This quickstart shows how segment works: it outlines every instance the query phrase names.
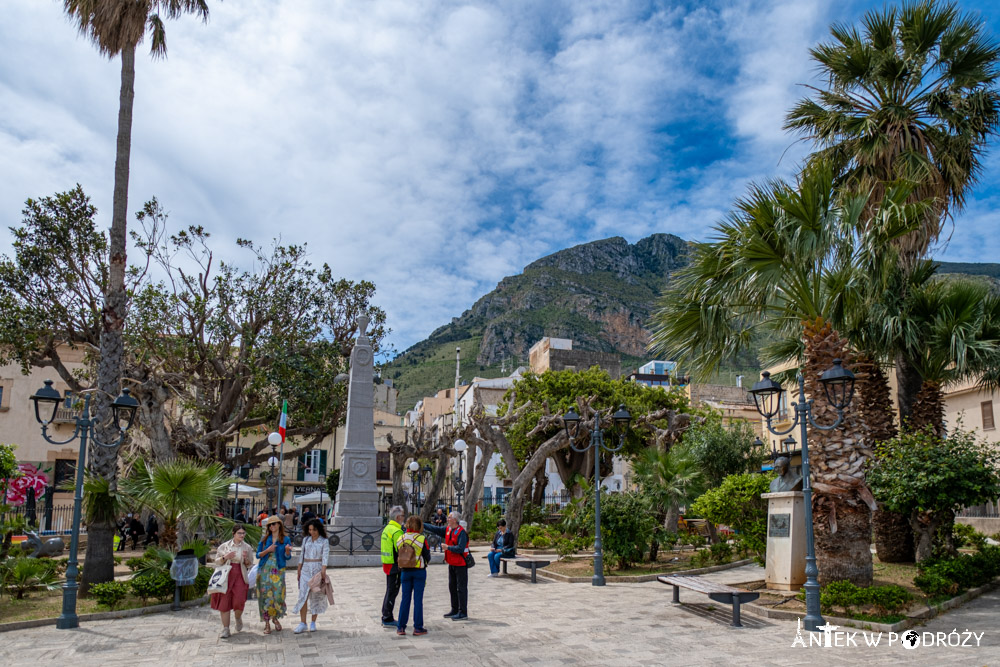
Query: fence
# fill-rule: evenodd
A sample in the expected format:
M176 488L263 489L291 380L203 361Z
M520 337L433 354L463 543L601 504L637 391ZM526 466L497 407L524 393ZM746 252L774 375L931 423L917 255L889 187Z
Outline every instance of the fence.
M993 518L1000 517L1000 501L995 502L990 502L980 505L964 508L956 514L957 517L974 518Z
M41 504L31 509L24 505L10 508L5 514L9 517L24 517L29 526L33 530L38 529L39 535L68 535L72 532L73 510L73 504L49 506ZM86 524L81 522L80 533L86 534Z

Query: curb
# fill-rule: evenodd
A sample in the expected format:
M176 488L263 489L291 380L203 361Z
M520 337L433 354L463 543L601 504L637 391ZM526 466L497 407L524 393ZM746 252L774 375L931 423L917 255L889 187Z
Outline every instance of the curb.
M879 623L833 616L823 616L827 623L836 623L843 627L852 627L866 630L897 633L920 624L982 595L1000 586L1000 580L996 580L982 586L969 590L958 596L940 603L932 607L908 613L906 618L893 624ZM778 620L794 620L804 618L805 612L778 610L762 607L754 603L746 603L741 605L741 609L754 616Z
M82 614L78 616L80 623L84 622L130 618L156 613L171 611L172 603L166 603L151 606L122 610ZM57 624L57 618L43 618L16 622L0 623L0 633ZM181 608L200 606L210 601L210 596L207 595L201 598L180 603Z
M654 573L647 575L623 576L606 576L607 583L642 583L656 581L656 577L667 574L671 576L684 575L699 575L741 567L753 563L754 559L746 559L730 563L702 568L677 571ZM537 575L556 581L566 583L592 583L592 576L584 577L573 577L548 571L544 568L537 569ZM743 607L749 606L744 603Z

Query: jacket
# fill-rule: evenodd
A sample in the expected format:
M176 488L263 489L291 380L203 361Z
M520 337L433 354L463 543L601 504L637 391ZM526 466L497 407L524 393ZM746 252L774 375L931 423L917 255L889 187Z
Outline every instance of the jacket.
M430 553L426 546L425 538L423 534L418 533L406 532L398 538L395 545L397 553L405 540L413 545L415 549L417 558L417 568L400 568L410 570L422 569L426 568L430 558Z
M381 562L385 565L392 565L392 571L399 570L396 566L396 543L398 539L403 533L402 526L394 520L390 520L382 531L381 538Z
M266 539L260 541L257 550L257 556L260 560L258 565L263 566L269 557L273 554L276 558L276 564L278 568L285 568L287 560L285 554L284 546L290 546L291 542L289 537L286 536L284 540L272 554L268 554L262 557L260 552L272 545L272 535L267 535Z
M445 556L445 562L452 566L459 567L466 567L465 554L469 552L468 545L468 532L460 526L455 529L440 527L424 524L425 531L432 533L444 538L446 547Z
M492 547L501 551L501 557L513 557L516 555L514 538L513 534L509 531L502 533L498 530L493 538Z

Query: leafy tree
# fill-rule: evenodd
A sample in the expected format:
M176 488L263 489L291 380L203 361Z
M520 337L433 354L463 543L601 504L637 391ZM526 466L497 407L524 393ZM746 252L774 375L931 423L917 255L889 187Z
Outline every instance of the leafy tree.
M135 71L135 49L149 30L152 57L165 57L167 48L163 18L176 18L186 13L198 14L207 22L208 10L205 0L142 0L134 2L115 0L64 0L64 9L81 33L93 42L101 54L110 58L120 56L122 60L113 204L106 278L98 323L100 335L94 412L98 437L105 442L114 442L117 435L111 421L110 403L121 391L124 348L122 337L126 319L127 305L126 288L127 204ZM82 584L83 592L92 583L113 580L113 523L96 523L88 527L86 560L88 564ZM113 490L117 474L118 448L102 448L95 443L89 448L88 463L90 470L109 481Z
M718 417L693 426L685 433L683 442L685 447L701 472L705 487L715 487L720 485L727 476L749 472L759 471L765 453L754 445L756 435L751 425L743 420L726 425Z
M0 536L0 560L6 558L11 547L13 535L24 529L24 520L22 515L15 515L9 514L10 507L6 504L8 484L20 476L14 445L0 443Z
M964 506L973 505L1000 497L1000 459L994 449L984 443L977 442L971 432L956 431L944 439L928 430L904 433L880 446L868 472L868 482L877 498L892 510L906 515L916 536L916 558L918 562L929 559L938 528L951 523L957 510Z
M326 491L331 500L335 500L337 497L337 493L339 489L340 473L341 472L339 468L328 471L326 478Z
M727 476L720 485L707 491L695 500L691 508L693 512L716 524L724 524L737 531L737 538L748 551L754 554L757 560L762 563L766 550L767 522L767 502L761 498L761 494L767 493L773 476L749 473Z
M620 493L604 494L601 499L601 520L603 548L608 560L608 565L622 569L626 569L642 559L649 545L658 522L649 511L649 500L639 493L631 492ZM594 521L593 508L591 508L590 523Z

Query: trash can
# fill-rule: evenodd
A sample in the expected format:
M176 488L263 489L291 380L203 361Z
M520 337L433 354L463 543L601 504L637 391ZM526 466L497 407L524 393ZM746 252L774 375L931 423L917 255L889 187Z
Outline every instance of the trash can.
M172 610L180 610L180 586L186 586L193 585L198 573L199 562L192 549L186 549L178 552L173 561L170 568L170 576L175 582L175 587L174 602L172 606Z

